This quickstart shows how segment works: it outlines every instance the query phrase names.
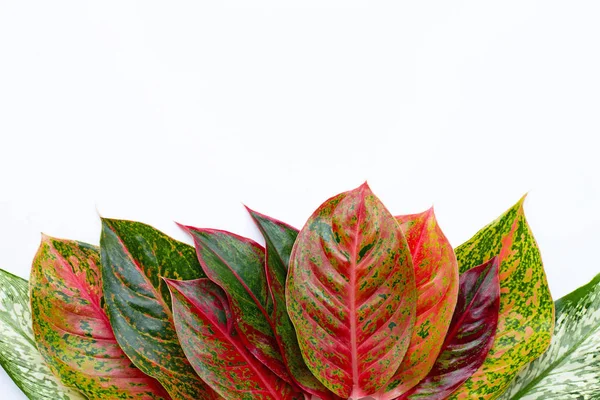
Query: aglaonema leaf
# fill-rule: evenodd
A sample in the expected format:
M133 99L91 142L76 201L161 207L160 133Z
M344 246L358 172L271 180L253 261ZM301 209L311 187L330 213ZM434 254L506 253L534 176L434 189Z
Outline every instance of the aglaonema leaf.
M290 383L291 379L283 362L270 318L270 311L273 307L273 303L269 293L265 271L265 258L264 249L252 240L225 231L210 229L201 229L190 227L183 227L192 237L195 243L198 258L206 275L224 290L229 298L237 329L250 352L277 375Z
M254 400L280 400L303 399L302 394L295 392L293 388L267 368L248 351L235 328L227 297L220 287L208 279L199 279L188 281L167 280L172 294L174 319L177 333L185 353L199 375L222 396L227 399Z
M418 294L415 325L408 350L399 368L381 395L381 399L392 399L406 392L424 378L434 365L449 327L457 300L458 288L458 266L452 247L438 225L432 208L424 213L396 217L405 234L411 253L415 272L416 290Z
M336 196L328 200L317 209L300 232L292 251L286 288L288 312L295 327L304 360L315 376L329 389L341 397L359 398L375 393L385 385L396 371L408 348L415 319L416 301L414 274L409 248L398 223L365 183L359 188Z
M319 396L323 400L330 399L334 396L309 370L301 355L295 330L287 312L285 296L285 285L289 264L289 260L292 248L298 235L298 230L282 222L249 209L248 210L265 239L266 247L266 274L270 292L273 302L273 308L270 316L273 323L275 335L280 347L284 361L293 380L306 392Z
M464 273L460 277L460 284L457 304L448 333L443 343L441 351L433 367L426 377L416 386L396 399L421 400L443 400L472 375L483 363L494 341L498 320L498 315L500 300L499 272L498 259L495 257L489 261Z
M600 274L589 283L557 301L556 306L556 324L552 342L548 350L539 358L528 365L517 377L503 396L501 400L518 399L536 400L547 399L565 400L570 399L600 399Z
M97 247L79 242L55 239L44 236L32 267L30 285L33 333L39 350L53 372L65 385L75 388L90 399L164 399L169 397L159 383L136 368L118 345L105 312L102 307L103 295L99 255Z
M148 225L130 221L102 219L101 251L102 271L107 312L119 344L132 361L145 373L156 378L174 399L217 399L221 397L200 379L187 359L177 337L171 309L171 300L168 288L162 277L173 279L195 279L204 277L192 247L172 239Z
M18 387L32 400L46 400L50 399L63 400L82 400L86 398L74 390L65 386L53 375L36 347L34 336L31 326L32 322L28 291L28 281L0 269L0 363Z
M524 366L541 355L549 347L554 325L554 306L548 286L539 251L525 217L523 207L524 198L496 220L482 229L472 238L455 250L461 274L498 254L500 266L499 272L501 292L499 321L494 344L482 367L477 371L452 395L450 399L494 399L503 393L510 383Z

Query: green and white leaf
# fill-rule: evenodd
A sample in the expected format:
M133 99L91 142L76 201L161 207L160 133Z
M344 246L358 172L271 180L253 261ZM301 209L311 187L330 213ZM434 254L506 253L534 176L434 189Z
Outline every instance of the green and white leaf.
M45 363L35 344L31 324L31 316L28 292L28 281L0 269L0 363L19 388L32 400L78 400L86 398L71 389L64 387L54 376Z
M597 275L591 282L568 295L556 301L556 326L552 342L547 352L529 365L518 375L501 399L518 399L531 400L542 399L546 400L555 399L565 400L570 399L584 400L591 399L600 399L600 275Z

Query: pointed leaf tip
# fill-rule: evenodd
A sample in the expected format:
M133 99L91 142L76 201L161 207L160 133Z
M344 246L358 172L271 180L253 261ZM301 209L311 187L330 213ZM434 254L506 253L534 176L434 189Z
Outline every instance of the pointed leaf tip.
M523 212L524 196L503 214L478 232L470 239L455 250L458 259L460 272L464 273L489 258L498 255L500 285L502 291L497 337L483 365L460 387L450 396L451 400L465 400L473 398L495 399L502 393L523 367L544 353L550 344L554 325L554 305L547 282L539 250Z
M432 207L422 213L396 217L404 234L411 252L414 269L417 294L416 320L408 350L398 370L380 393L383 400L393 399L406 392L424 378L433 366L440 351L450 324L456 303L459 285L458 266L452 247L438 224Z
M378 198L373 194L365 183L358 188L330 198L315 211L299 234L291 253L289 272L286 284L287 308L296 330L303 358L311 371L327 388L339 396L356 398L370 395L378 391L394 374L407 350L415 319L416 300L415 279L409 249L399 225Z

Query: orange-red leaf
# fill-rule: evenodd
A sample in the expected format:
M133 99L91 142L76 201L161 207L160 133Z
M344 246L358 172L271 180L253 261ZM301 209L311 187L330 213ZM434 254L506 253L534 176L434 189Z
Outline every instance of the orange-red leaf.
M438 225L432 208L422 213L397 217L405 235L411 252L415 273L416 290L418 295L415 325L408 350L400 366L381 394L382 399L392 399L407 391L425 377L434 365L449 327L456 303L458 290L458 266L452 247Z

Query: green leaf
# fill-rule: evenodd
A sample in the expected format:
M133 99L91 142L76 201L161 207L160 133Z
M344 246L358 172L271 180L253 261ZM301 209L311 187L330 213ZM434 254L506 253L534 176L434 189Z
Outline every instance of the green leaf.
M148 225L130 221L102 219L101 249L102 272L107 311L116 337L123 350L140 370L157 379L174 399L215 399L220 397L199 378L186 358L176 335L171 308L171 300L168 288L162 277L171 279L186 280L204 277L192 247L172 239Z
M273 322L275 334L281 349L284 361L293 379L302 389L323 399L332 398L333 394L311 373L302 357L295 330L286 310L285 287L291 251L298 234L298 230L282 222L249 209L248 210L265 239L266 247L266 272L269 289L273 302L273 307L270 317Z
M0 269L0 363L19 388L32 400L46 400L50 399L63 400L82 400L86 398L72 389L64 386L52 373L44 361L35 344L35 340L31 326L32 322L28 292L28 281Z
M482 367L449 398L454 399L495 399L504 392L510 383L524 366L541 355L549 346L554 325L554 306L547 283L538 247L527 223L523 208L524 198L496 220L481 230L471 239L456 249L456 253L461 273L472 268L497 255L500 262L500 285L501 289L500 312L495 342Z
M53 372L66 385L77 389L90 399L163 399L168 396L159 383L136 368L117 344L106 314L102 307L103 297L98 248L84 243L44 237L33 263L30 282L32 325L37 347Z
M564 400L569 399L600 399L600 275L597 275L591 282L568 295L556 301L556 325L551 345L545 354L531 363L518 375L502 398L503 400L514 399L525 399L529 400L544 399Z
M287 308L296 330L303 357L313 374L329 389L341 397L359 398L375 393L386 384L398 368L408 348L415 320L416 297L414 272L409 249L399 224L365 183L359 188L336 196L326 201L315 211L299 234L290 257L290 268L286 284Z
M284 364L275 336L269 313L273 306L272 300L268 291L267 281L265 273L265 258L264 249L254 241L225 231L210 229L202 229L181 226L193 237L198 258L206 275L226 292L230 301L236 327L250 352L278 376L291 383L291 379Z
M290 385L278 377L249 352L232 323L233 317L226 294L220 287L208 279L185 281L167 280L173 296L173 311L177 333L186 354L200 376L225 398L229 399L250 400L285 400L300 399L304 397Z

